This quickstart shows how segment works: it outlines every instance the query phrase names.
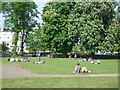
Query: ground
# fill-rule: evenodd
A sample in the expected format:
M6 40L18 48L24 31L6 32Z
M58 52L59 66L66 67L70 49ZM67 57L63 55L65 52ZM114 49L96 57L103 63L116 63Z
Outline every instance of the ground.
M30 78L34 78L45 77L88 77L92 76L90 77L101 76L118 76L118 74L93 74L81 75L79 74L75 75L77 74L69 75L64 75L62 74L58 75L52 74L54 75L46 74L41 74L43 75L39 74L34 74L27 70L23 69L18 65L12 64L3 64L2 67L2 72L3 76L2 77L3 79L16 78L26 78L24 77L28 78L26 77Z
M118 60L103 60L101 65L97 65L91 66L89 62L80 62L83 65L87 65L87 67L92 67L90 68L94 70L94 73L88 74L82 74L84 73L78 74L73 74L72 71L73 68L71 67L74 67L75 63L77 63L79 59L75 60L61 59L51 59L47 58L43 59L48 62L47 63L43 65L35 64L32 63L32 61L36 61L38 59L36 58L31 58L31 62L7 62L7 58L3 58L2 69L2 74L3 74L2 78L3 88L17 88L15 87L22 88L32 88L30 87L37 88L118 88L118 70L114 70L117 69L118 69L118 67L114 65L118 65ZM105 66L107 70L108 68L112 71L106 70L101 71L102 70L98 68L105 68ZM41 70L44 68L51 68L51 69L48 69L47 72ZM56 64L58 68L57 70L52 67L56 67ZM97 73L97 70L101 70L100 71L100 73ZM51 74L51 70L52 68L53 70L53 72ZM15 83L19 81L19 85ZM63 71L68 70L66 73ZM71 70L70 72L68 68L70 68ZM56 83L58 83L58 86L56 86ZM24 83L27 83L25 86ZM106 66L105 65L103 64L106 64ZM60 66L61 68L58 67ZM67 68L67 64L68 66ZM62 67L62 71L61 69ZM110 65L112 66L109 66ZM66 66L66 69L65 67ZM107 71L109 72L106 72ZM11 82L13 83L10 83ZM85 83L87 84L84 84Z

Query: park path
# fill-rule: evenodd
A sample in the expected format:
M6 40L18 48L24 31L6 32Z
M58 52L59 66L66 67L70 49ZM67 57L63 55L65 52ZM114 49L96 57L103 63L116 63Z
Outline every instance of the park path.
M0 72L2 76L0 76L0 79L4 79L15 78L41 78L45 77L43 78L48 77L89 77L104 76L120 76L120 73L119 75L117 74L88 74L82 75L78 74L64 75L60 75L56 74L58 75L53 74L55 75L47 74L34 74L29 71L22 68L18 65L14 64L2 64L2 70L0 70Z

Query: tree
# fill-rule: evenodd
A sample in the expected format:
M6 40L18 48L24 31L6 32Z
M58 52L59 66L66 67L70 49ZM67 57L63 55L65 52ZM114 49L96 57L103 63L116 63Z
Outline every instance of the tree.
M93 2L89 3L83 2L78 2L80 3L76 3L76 4L73 11L72 10L69 16L69 20L68 24L69 23L68 28L70 36L72 36L72 38L76 38L77 41L76 46L79 47L80 50L83 50L89 52L89 53L96 52L99 50L104 50L104 48L102 44L105 39L106 35L107 36L106 32L111 24L112 22L112 20L115 16L114 4L109 2L99 3L101 2Z
M105 51L111 52L115 52L116 51L120 52L120 39L119 35L120 31L120 23L117 22L117 19L113 19L113 20L110 26L106 32L107 35L106 35L105 39L102 44Z
M39 30L39 32L42 32L43 36L38 39L41 40L39 43L44 43L44 47L50 49L48 50L53 50L57 52L63 53L65 56L67 52L71 52L74 49L78 49L84 51L82 50L89 52L89 53L96 52L99 50L104 51L106 46L102 44L104 43L106 39L105 39L108 35L106 32L110 31L108 30L111 26L113 24L113 20L115 17L115 12L114 7L117 6L113 3L109 2L101 2L103 3L97 2L88 2L90 3L82 2L49 2L44 6L43 11L42 18L45 23L45 24L42 30ZM115 30L112 32L116 32ZM44 37L44 39L42 38L43 37Z
M13 51L14 49L15 54L17 54L17 50L16 52L17 47L17 43L19 38L17 37L19 37L19 33L15 33L13 36L12 44L14 44L15 45Z
M60 3L56 2L57 3L51 2L53 3L47 3L43 10L43 21L45 22L44 29L45 30L47 30L43 33L46 33L46 37L48 40L49 47L55 48L57 52L70 52L74 46L78 46L80 50L84 50L90 52L94 52L100 49L102 49L101 46L101 44L106 36L105 31L108 29L111 22L114 17L115 12L113 7L113 3L107 2L102 3L98 2L92 2L88 3L84 2L71 2L73 3L68 2L64 3ZM47 35L48 34L50 35Z
M119 0L118 5L116 12L117 12L116 16L119 23L120 23L120 2Z
M29 32L33 30L33 26L34 28L37 23L37 21L35 19L36 16L38 18L37 14L39 13L37 10L37 5L33 2L2 2L2 7L3 17L5 17L5 27L11 28L15 33L16 34L16 38L15 41L13 41L15 45L16 48L17 42L19 35L21 35L21 50L23 56L23 49L26 42L27 37L29 34Z
M45 40L44 43L46 44L46 48L49 48L49 50L54 50L55 52L59 52L64 54L65 55L72 50L73 43L71 43L71 39L68 34L68 28L66 27L67 25L67 20L69 15L71 11L74 7L75 3L73 1L72 3L66 2L48 2L44 7L43 9L42 18L45 23L44 28L43 26L44 31L45 37L44 36Z
M45 50L46 46L45 48L45 43L43 41L45 40L44 36L46 35L44 35L42 27L38 28L40 29L36 29L32 32L31 33L30 35L29 33L28 39L26 45L27 43L28 49L32 49L32 50L36 48L39 48L37 49L42 51Z
M3 43L2 41L2 44L0 44L0 50L4 51L3 52L3 53L7 51L8 49L9 51L9 49L4 41Z

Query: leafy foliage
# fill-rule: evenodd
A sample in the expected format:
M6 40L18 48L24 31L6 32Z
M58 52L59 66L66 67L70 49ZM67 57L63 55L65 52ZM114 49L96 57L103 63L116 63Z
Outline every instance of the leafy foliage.
M32 32L31 31L31 35L30 33L27 40L27 43L28 49L33 49L38 48L40 50L44 50L45 48L45 43L43 42L45 38L43 37L46 35L44 35L42 27L38 29L37 29Z
M23 52L24 44L26 41L26 39L29 34L29 32L33 30L33 26L34 28L37 23L37 20L36 22L35 17L39 17L36 15L39 13L36 8L37 8L37 5L33 2L2 2L2 7L3 17L5 17L5 27L11 28L15 33L16 34L17 34L15 41L12 41L16 44L18 39L17 39L19 35L22 35L21 40L21 52Z
M104 47L105 52L106 51L110 51L113 52L114 51L118 51L119 53L120 47L120 36L119 38L120 34L119 36L120 30L120 24L115 20L117 19L113 19L113 23L111 24L109 28L106 32L107 36L105 38L104 42L102 43Z
M4 41L3 43L2 41L2 44L0 44L0 51L1 49L4 53L5 52L9 49Z
M119 38L115 35L118 35L118 28L115 28L118 23L114 22L114 19L116 19L116 13L114 8L115 8L117 4L116 3L108 2L63 2L50 2L46 3L43 9L42 18L45 24L42 28L42 30L38 30L35 32L36 38L38 35L38 38L34 40L41 45L41 43L44 47L44 49L48 49L51 50L65 54L68 52L79 50L86 51L89 53L100 51L114 51L119 50L114 48L114 47L118 48L118 40ZM37 33L37 31L40 33L42 33L42 36ZM107 42L111 42L112 43L107 43ZM32 35L33 37L34 39L34 35ZM112 39L111 37L112 35Z
M45 23L44 27L43 27L45 35L46 35L46 41L45 41L47 48L54 50L57 52L59 52L66 53L71 51L74 44L70 42L72 42L72 41L68 34L68 30L67 25L69 15L75 4L73 1L73 3L63 2L57 3L59 2L53 2L55 3L48 2L43 9L43 11L42 18Z
M75 9L71 12L69 19L69 27L68 25L69 29L68 28L69 32L69 36L73 36L71 37L76 38L78 43L75 44L79 47L80 50L88 51L89 53L99 51L97 50L102 50L104 49L102 45L101 44L104 40L104 39L106 36L105 31L106 33L107 28L109 28L109 25L115 14L114 8L112 7L112 3L101 3L97 2L96 4L95 2L89 3L84 2L80 3L76 3Z

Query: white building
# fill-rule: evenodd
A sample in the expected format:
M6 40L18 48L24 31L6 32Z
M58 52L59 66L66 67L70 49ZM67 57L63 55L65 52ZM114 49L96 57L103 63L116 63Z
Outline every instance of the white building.
M7 46L8 47L10 52L12 52L13 48L14 48L14 44L12 44L14 32L9 32L11 31L7 32L9 31L5 32L7 31L2 31L1 29L0 34L0 44L2 44L4 42ZM17 52L20 52L21 41L20 36L17 44ZM27 52L26 47L25 45L24 48L24 52Z
M7 32L1 31L0 34L0 44L2 44L4 42L7 46L9 49L9 51L13 51L12 50L14 46L12 43L12 41L14 33L12 32Z

